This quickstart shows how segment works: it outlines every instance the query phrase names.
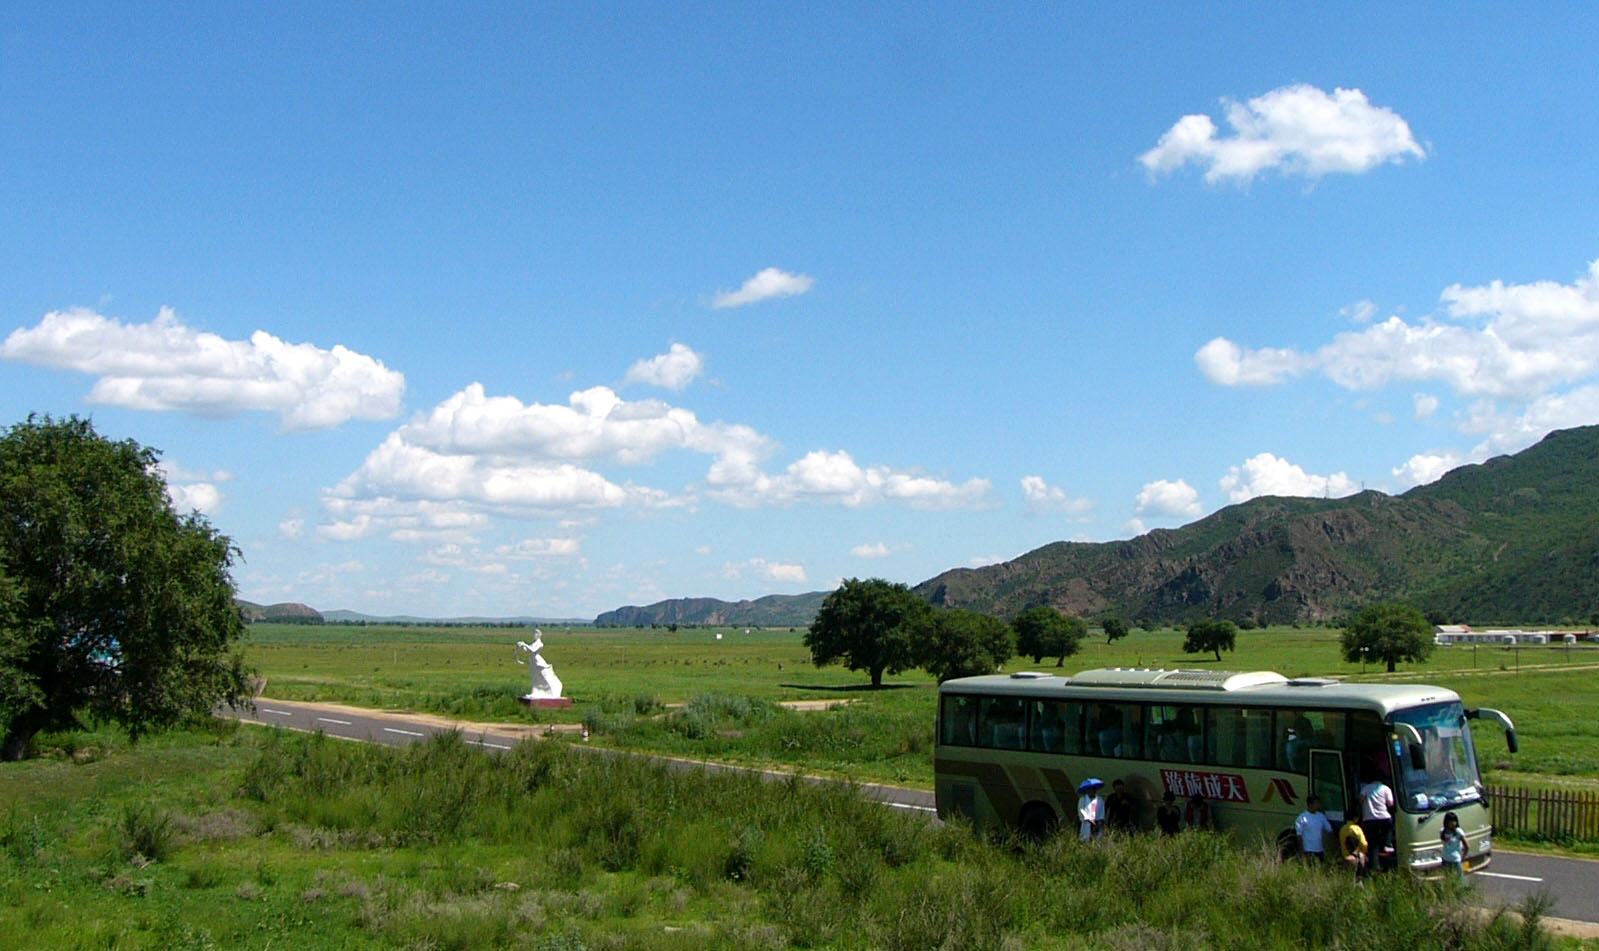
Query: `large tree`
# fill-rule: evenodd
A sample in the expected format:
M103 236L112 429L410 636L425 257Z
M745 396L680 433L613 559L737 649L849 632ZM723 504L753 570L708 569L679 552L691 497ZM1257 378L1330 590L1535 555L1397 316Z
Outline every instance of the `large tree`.
M1221 650L1233 651L1235 648L1237 629L1232 621L1209 619L1195 622L1188 626L1183 647L1184 653L1201 653L1207 651L1213 652L1217 661L1221 661Z
M1118 616L1111 616L1103 619L1100 626L1107 639L1107 645L1130 634L1130 628L1127 622Z
M88 420L31 417L0 435L0 758L20 759L38 731L75 727L82 713L122 724L134 738L225 702L240 703L247 694L247 674L233 646L244 630L229 571L237 550L200 515L174 513L153 451L130 440L116 442L98 435Z
M846 579L840 587L827 596L804 637L804 644L811 650L813 662L819 667L842 660L848 669L869 671L873 687L881 686L884 673L896 674L917 664L912 644L912 630L921 617L932 610L926 602L910 592L908 586L879 579Z
M1433 650L1432 627L1423 614L1415 607L1394 603L1385 603L1367 606L1350 622L1341 634L1341 648L1345 660L1353 663L1365 660L1384 661L1388 672L1394 672L1398 661L1417 662L1425 660Z
M961 609L943 609L929 611L917 621L912 631L913 650L917 664L941 682L952 678L993 673L1015 652L1012 630L993 616Z
M1076 653L1087 630L1086 623L1079 618L1062 614L1058 609L1044 604L1027 609L1012 620L1011 625L1016 635L1016 649L1019 654L1032 657L1034 663L1038 663L1046 656L1057 657L1057 667L1063 666L1065 657Z

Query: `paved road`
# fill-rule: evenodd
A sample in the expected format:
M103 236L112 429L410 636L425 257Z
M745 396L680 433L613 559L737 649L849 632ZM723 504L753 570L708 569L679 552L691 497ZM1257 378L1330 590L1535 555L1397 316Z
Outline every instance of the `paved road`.
M398 746L410 744L436 733L459 730L466 743L501 752L547 728L541 727L501 726L461 723L438 717L371 711L336 705L259 699L253 712L223 711L242 720L303 731L320 731L331 736ZM1545 890L1556 899L1551 916L1599 925L1599 862L1512 852L1497 851L1488 869L1472 875L1470 880L1491 904L1513 904L1524 897ZM867 783L861 787L864 794L895 808L931 814L935 806L931 791ZM790 774L668 758L663 758L686 768L704 768L710 771L754 771L785 780ZM601 753L599 748L579 747Z

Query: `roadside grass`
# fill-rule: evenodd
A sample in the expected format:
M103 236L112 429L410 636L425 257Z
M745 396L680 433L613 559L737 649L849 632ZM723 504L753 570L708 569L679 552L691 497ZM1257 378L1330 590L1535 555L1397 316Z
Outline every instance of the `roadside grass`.
M723 948L1048 949L1217 948L1515 949L1559 947L1538 925L1539 905L1525 907L1531 923L1507 914L1480 914L1467 891L1396 875L1361 885L1333 870L1284 863L1207 834L1113 839L1084 845L1067 836L1033 846L884 809L844 787L670 769L658 763L532 742L500 755L485 754L448 735L400 751L287 732L248 730L170 734L161 744L102 742L108 754L94 762L42 759L0 768L0 946L39 948L175 948L652 949ZM159 860L134 844L158 839Z
M247 658L268 677L268 696L437 713L470 721L587 723L595 742L691 757L715 758L750 765L794 767L855 779L929 787L931 783L930 743L937 684L920 670L887 677L889 689L871 690L860 673L812 666L799 629L685 628L679 630L555 628L545 630L546 651L575 705L566 711L529 710L515 699L526 689L512 646L528 632L513 628L311 626L258 624L250 627ZM1420 680L1457 690L1469 705L1503 708L1517 723L1522 752L1511 757L1491 726L1477 730L1480 758L1487 781L1534 787L1599 788L1599 694L1590 687L1599 670L1599 647L1439 648L1425 664L1403 665L1391 676L1378 665L1347 664L1339 655L1337 630L1324 628L1272 628L1239 632L1236 650L1217 663L1211 654L1184 654L1179 630L1137 631L1112 645L1091 636L1061 669L1050 659L1015 658L1007 668L1070 672L1103 665L1275 670L1289 676L1320 675L1356 680ZM757 724L721 715L694 724L649 722L647 713L626 713L637 697L675 707L699 696L760 700L851 700L845 708L815 713L778 713Z

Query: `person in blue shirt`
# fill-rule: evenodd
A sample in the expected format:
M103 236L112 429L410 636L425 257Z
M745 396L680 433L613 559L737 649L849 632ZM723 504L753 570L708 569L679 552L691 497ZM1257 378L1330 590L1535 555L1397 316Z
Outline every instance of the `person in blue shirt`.
M1448 876L1456 882L1464 882L1464 862L1467 846L1466 838L1459 828L1458 815L1452 811L1445 814L1440 835L1443 868Z
M1321 802L1319 797L1313 794L1306 797L1306 809L1296 818L1294 826L1301 855L1310 861L1319 863L1324 860L1326 837L1334 835L1335 831L1329 819L1321 810Z

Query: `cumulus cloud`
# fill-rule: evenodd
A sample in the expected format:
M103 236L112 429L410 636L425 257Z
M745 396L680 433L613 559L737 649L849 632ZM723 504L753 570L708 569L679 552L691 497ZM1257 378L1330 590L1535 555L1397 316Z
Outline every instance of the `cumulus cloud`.
M1208 379L1224 385L1280 383L1296 374L1317 371L1347 390L1366 391L1404 383L1438 384L1476 401L1461 429L1487 435L1482 452L1510 452L1529 445L1552 429L1599 422L1594 379L1599 372L1599 263L1596 259L1572 284L1544 281L1522 284L1451 285L1441 292L1442 313L1411 323L1398 316L1339 335L1312 353L1270 348L1250 351L1222 337L1211 341L1195 353L1196 364ZM1438 397L1420 393L1414 397L1417 418L1430 417L1439 407Z
M302 518L289 518L280 522L278 526L279 535L285 539L292 540L300 538L303 534L306 521Z
M676 391L681 391L702 374L704 369L703 357L687 346L673 342L667 353L638 361L626 372L625 383L642 383Z
M36 327L15 329L0 346L0 358L98 376L87 398L91 403L143 410L184 410L206 416L227 416L246 411L276 411L285 430L333 428L351 419L386 419L397 415L405 387L404 376L379 361L336 344L330 351L308 344L290 344L264 331L256 331L248 341L233 341L185 326L170 308L162 308L154 322L129 325L83 308L48 313Z
M1362 300L1340 309L1340 315L1354 323L1367 324L1376 316L1377 308L1371 300Z
M719 309L740 307L766 300L803 294L811 290L815 283L813 278L807 275L790 273L774 267L768 267L746 280L737 291L720 290L714 297L712 307Z
M1402 465L1393 469L1392 473L1401 483L1402 489L1433 482L1449 471L1469 461L1461 454L1445 450L1414 455Z
M856 507L885 502L903 504L911 508L929 510L970 507L982 504L992 484L987 479L975 478L959 483L883 466L859 466L849 452L817 450L790 464L780 476L756 472L740 482L723 482L711 491L712 498L740 507L808 501Z
M858 558L867 558L874 559L891 557L892 553L891 549L881 541L874 543L862 543L851 548L851 555Z
M1137 495L1135 502L1135 513L1140 516L1165 517L1196 517L1202 514L1203 510L1200 504L1197 491L1184 480L1157 480L1145 484Z
M1263 452L1244 462L1242 466L1230 467L1227 474L1220 479L1220 486L1228 495L1231 502L1237 503L1261 496L1315 497L1343 497L1359 491L1359 486L1342 471L1326 477L1308 473L1301 467L1268 452Z
M806 581L807 576L803 566L798 564L772 562L762 558L753 558L744 562L736 563L730 562L723 565L722 576L728 580L740 580L747 570L762 580L791 583L802 583Z
M1306 358L1292 350L1267 348L1248 351L1224 337L1217 337L1204 345L1195 353L1195 360L1201 372L1213 382L1223 385L1267 385L1279 383L1304 371L1310 363Z
M762 464L776 449L775 443L746 425L701 422L692 411L654 400L627 401L605 386L574 392L566 405L525 404L513 397L491 397L475 382L389 434L350 475L322 495L331 520L317 528L321 537L346 541L381 531L398 540L463 539L493 515L527 518L553 518L625 508L644 509L690 505L702 497L741 507L813 502L845 505L898 504L917 509L945 509L982 504L990 486L987 480L948 481L910 470L858 465L846 451L816 451L801 457L776 476L765 472ZM710 458L704 482L673 492L632 481L619 482L599 470L602 465L640 466L672 450Z
M216 516L221 510L223 495L218 483L230 481L232 477L227 471L195 471L186 469L173 460L168 459L159 462L157 468L166 484L168 496L174 511L181 514L196 512L208 516Z
M1426 158L1426 150L1415 140L1406 121L1391 109L1372 105L1362 90L1337 88L1331 94L1307 84L1280 87L1244 103L1222 99L1224 117L1233 132L1222 135L1209 115L1195 114L1181 117L1139 161L1154 175L1170 173L1192 162L1204 168L1206 181L1247 182L1265 171L1316 179L1330 173L1364 174L1379 165Z
M1092 508L1092 501L1085 498L1072 498L1064 490L1048 484L1041 476L1029 475L1019 480L1026 504L1026 511L1033 514L1051 512L1057 512L1080 517L1086 515Z

